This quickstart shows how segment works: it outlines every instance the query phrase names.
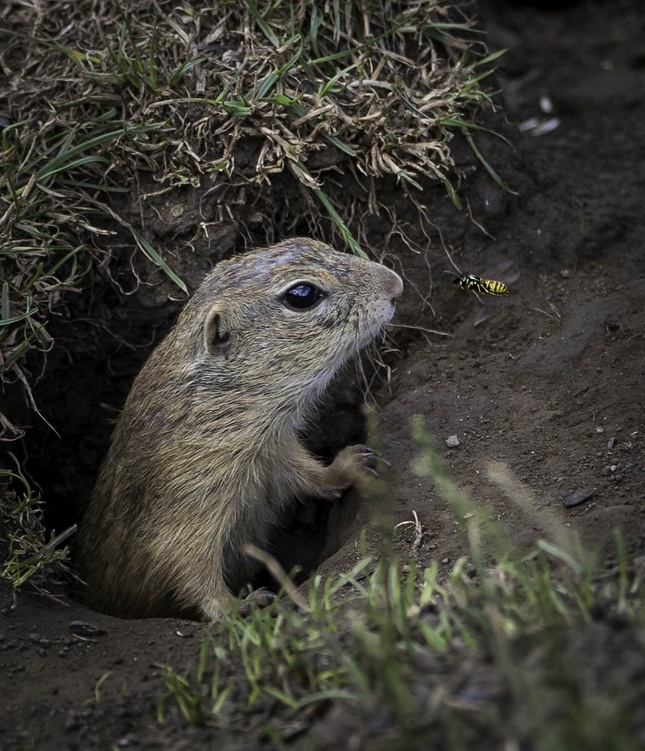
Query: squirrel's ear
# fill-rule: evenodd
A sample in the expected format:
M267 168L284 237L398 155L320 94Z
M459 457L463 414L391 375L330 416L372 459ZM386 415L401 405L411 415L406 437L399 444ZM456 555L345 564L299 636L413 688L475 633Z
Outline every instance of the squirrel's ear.
M221 353L224 346L230 338L230 333L227 326L224 312L219 305L214 305L208 313L204 325L204 344L206 351L210 354L214 354Z

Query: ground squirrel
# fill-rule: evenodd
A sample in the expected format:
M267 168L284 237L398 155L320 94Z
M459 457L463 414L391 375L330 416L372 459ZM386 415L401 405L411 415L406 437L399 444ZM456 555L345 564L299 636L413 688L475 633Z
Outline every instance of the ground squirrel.
M250 564L242 549L247 542L261 545L284 511L299 495L337 499L370 458L366 446L348 446L326 467L305 449L299 435L319 396L342 365L377 336L394 314L394 301L403 292L400 276L382 265L339 252L316 240L296 238L222 262L207 276L186 305L173 329L154 351L135 380L113 434L111 445L80 528L78 552L89 603L101 612L130 617L190 614L210 620L241 604L225 584L244 585ZM262 594L249 597L264 605Z

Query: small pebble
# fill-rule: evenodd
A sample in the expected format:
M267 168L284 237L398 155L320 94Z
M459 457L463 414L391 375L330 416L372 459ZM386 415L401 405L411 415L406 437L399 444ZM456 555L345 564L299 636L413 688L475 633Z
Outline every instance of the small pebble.
M106 630L93 624L81 621L73 621L68 626L68 630L73 634L84 637L90 637L108 634Z
M596 488L583 488L566 497L561 499L564 506L568 508L578 506L591 498L595 492Z
M460 442L457 435L452 435L447 438L445 442L448 447L453 448L460 446Z

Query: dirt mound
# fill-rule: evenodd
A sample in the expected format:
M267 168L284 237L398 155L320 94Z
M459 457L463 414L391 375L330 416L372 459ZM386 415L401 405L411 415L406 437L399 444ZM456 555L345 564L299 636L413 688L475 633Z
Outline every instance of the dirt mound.
M391 469L397 523L413 521L415 512L421 525L398 528L400 549L423 564L436 560L445 576L466 548L453 513L444 506L432 485L412 472L412 418L419 414L438 444L451 476L506 525L510 539L524 546L535 542L549 516L580 532L585 540L603 552L607 571L615 566L613 547L605 547L617 526L623 531L630 561L645 554L645 475L643 367L645 352L645 227L641 208L645 171L644 53L645 9L635 0L620 3L620 14L610 3L582 3L557 14L495 2L485 13L492 40L509 49L500 80L508 119L523 128L519 157L496 147L493 165L520 196L512 198L483 178L475 180L469 199L477 222L450 226L448 210L443 215L443 248L436 233L424 256L399 247L399 259L411 293L402 306L399 323L428 330L421 336L405 330L393 378L382 390L383 441ZM155 703L164 686L158 661L182 665L196 662L198 624L163 620L127 622L100 616L67 599L60 605L21 593L17 609L3 585L1 645L5 692L0 749L49 744L57 748L181 748L216 742L243 743L210 727L187 731L181 715L170 713L164 726L155 721ZM643 645L631 636L623 640L619 618L592 625L562 653L590 675L618 677L614 666L634 664ZM343 743L352 728L363 741L383 737L384 747L397 747L377 718L365 729L339 708L315 733L320 748ZM503 279L510 262L513 276L508 297L478 297L451 284L446 248L460 271ZM528 515L504 498L487 473L490 460L505 462L528 495ZM369 507L361 506L344 534L350 541L322 567L323 572L349 570L360 556L355 532L370 519ZM113 380L91 399L120 398L144 353L136 353L124 371L113 351ZM68 626L75 620L91 621L108 632L81 641ZM79 395L64 386L52 417L58 425ZM91 474L102 448L83 441L81 459ZM95 406L74 424L69 442L101 413ZM258 745L259 722L248 721L246 747ZM378 200L397 203L397 188L389 184ZM588 499L569 508L563 502L583 490ZM80 393L89 393L94 371L89 367ZM435 194L429 193L425 210L433 220ZM481 735L482 748L495 747L494 736ZM51 471L51 462L41 458L40 477ZM331 729L345 728L342 740Z

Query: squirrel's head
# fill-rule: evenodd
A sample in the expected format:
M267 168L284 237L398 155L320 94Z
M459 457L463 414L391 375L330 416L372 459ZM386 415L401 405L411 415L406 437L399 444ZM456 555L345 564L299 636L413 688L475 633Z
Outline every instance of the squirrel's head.
M249 395L275 396L281 401L308 399L321 392L338 369L352 356L374 339L393 316L396 298L401 295L403 287L400 277L382 265L334 250L326 244L308 239L294 238L267 249L248 253L217 265L200 286L182 313L175 329L175 344L182 341L192 348L191 376L202 385L222 389L221 398L226 399L225 391L238 388Z

